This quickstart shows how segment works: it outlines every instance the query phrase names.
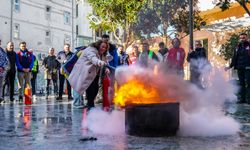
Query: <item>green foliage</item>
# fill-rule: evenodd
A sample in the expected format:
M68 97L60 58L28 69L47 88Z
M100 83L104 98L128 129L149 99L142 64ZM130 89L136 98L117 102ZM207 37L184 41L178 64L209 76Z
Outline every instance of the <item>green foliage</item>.
M224 11L230 8L232 6L230 4L235 2L232 0L219 0L216 5L217 6L219 6L220 7L222 11ZM250 13L249 10L247 6L247 3L250 3L250 0L234 0L241 5L249 15L250 17Z
M237 33L232 35L231 35L230 39L227 40L226 43L224 43L221 47L220 52L220 56L221 56L226 60L228 60L232 58L234 51L238 44L239 38L239 34Z
M118 26L125 27L127 23L135 22L137 15L138 12L144 4L144 0L88 0L88 1L93 8L94 11L96 15L100 18L101 22L102 23L98 24L91 22L91 27L96 29L101 28L105 30L109 30L114 31Z
M232 58L234 51L236 48L239 42L239 34L241 33L235 33L231 35L230 39L229 39L223 44L222 45L220 51L220 56L221 56L226 60L228 60ZM249 40L250 38L250 28L248 29L247 29L244 31L242 31L248 34L248 36Z
M188 0L147 0L146 4L144 6L138 15L137 22L132 26L135 33L138 37L142 37L143 36L147 38L151 35L157 34L159 35L166 36L167 34L167 30L169 26L173 26L176 30L178 32L183 32L188 34L189 30L188 29L189 24L188 13L189 12L188 7ZM203 21L201 17L199 15L199 11L195 10L194 13L194 28L196 29L200 29L201 23ZM199 0L194 0L194 6L192 7L195 7L198 1Z

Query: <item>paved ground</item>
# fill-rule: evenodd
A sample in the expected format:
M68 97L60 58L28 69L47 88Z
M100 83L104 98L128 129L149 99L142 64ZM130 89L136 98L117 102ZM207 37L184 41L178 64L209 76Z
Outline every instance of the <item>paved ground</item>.
M243 126L239 134L232 136L210 137L177 137L179 136L160 138L145 138L129 136L123 134L121 135L106 135L96 134L89 131L82 127L83 116L84 111L81 109L73 109L69 100L57 101L52 98L47 101L41 96L32 106L27 106L18 103L10 104L9 102L0 105L0 150L15 149L23 149L27 150L31 149L42 150L70 149L72 150L76 149L105 150L123 150L127 149L138 150L169 149L174 150L178 149L185 150L192 150L196 149L205 150L223 150L250 149L250 105L235 105L231 108L237 111L232 111L231 115L241 122ZM95 137L90 140L84 141L88 138Z

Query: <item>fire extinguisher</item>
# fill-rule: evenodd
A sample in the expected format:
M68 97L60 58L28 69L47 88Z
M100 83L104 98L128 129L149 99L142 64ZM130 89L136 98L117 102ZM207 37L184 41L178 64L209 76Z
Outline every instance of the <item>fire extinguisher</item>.
M105 111L109 111L110 109L109 93L110 79L108 75L105 75L102 80L103 90L103 110Z
M32 103L32 95L31 90L29 86L30 85L27 85L24 92L25 101L25 105L31 105Z

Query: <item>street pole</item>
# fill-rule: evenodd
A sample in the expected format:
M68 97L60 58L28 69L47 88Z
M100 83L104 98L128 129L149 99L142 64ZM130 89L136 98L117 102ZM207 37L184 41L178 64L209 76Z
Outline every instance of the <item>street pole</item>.
M11 5L11 9L9 10L11 10L10 23L10 41L12 41L13 37L13 0L10 0Z
M73 50L75 48L74 39L74 0L72 0L72 46L71 46Z
M193 0L189 0L189 51L192 51L193 49L193 25L194 27L193 18Z

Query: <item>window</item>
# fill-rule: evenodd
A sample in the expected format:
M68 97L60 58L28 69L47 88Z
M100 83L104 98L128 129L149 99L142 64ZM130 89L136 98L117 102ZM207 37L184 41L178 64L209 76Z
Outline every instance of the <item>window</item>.
M45 34L47 39L50 39L51 37L51 32L50 31L46 31L46 33Z
M51 14L51 6L46 6L45 10L46 8L45 17L47 20L50 20Z
M79 12L78 6L80 5L76 4L76 17L78 17L78 10Z
M50 30L46 30L48 31L45 31L45 43L48 45L52 44L51 43L51 34Z
M70 12L65 11L64 14L64 24L66 24L70 25Z
M14 32L13 30L13 36L15 39L19 39L20 35L20 25L18 24L14 24L14 30L13 28Z
M67 35L65 35L64 38L64 44L71 44L71 36Z
M76 25L76 35L79 35L79 27L80 26Z
M17 12L21 11L20 10L20 0L14 0L14 10Z

